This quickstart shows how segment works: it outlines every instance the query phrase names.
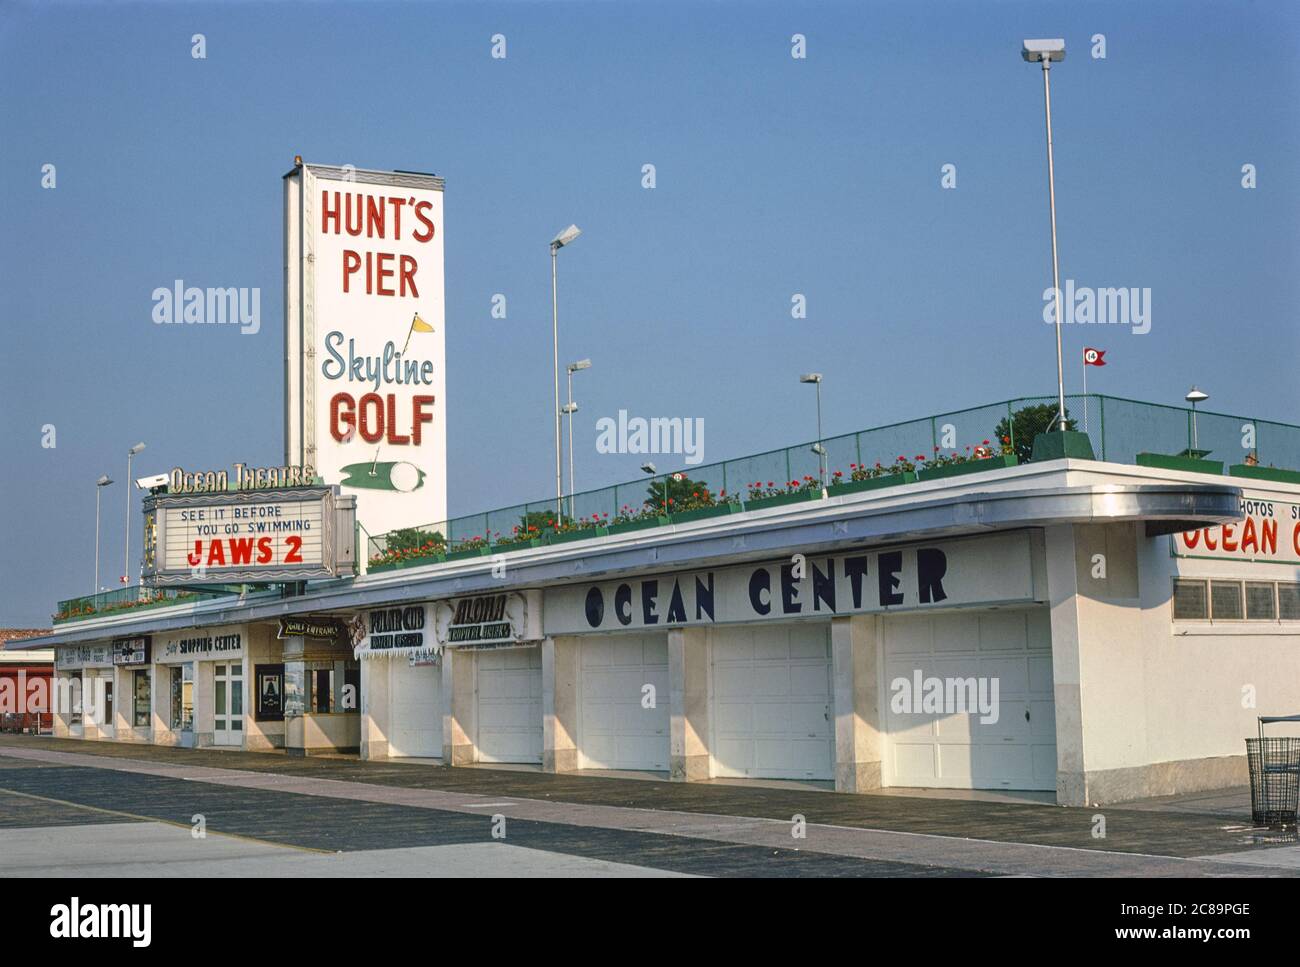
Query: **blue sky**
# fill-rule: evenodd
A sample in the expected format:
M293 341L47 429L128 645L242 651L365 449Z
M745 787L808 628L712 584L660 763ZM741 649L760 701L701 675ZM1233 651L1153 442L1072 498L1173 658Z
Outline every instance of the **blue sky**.
M1064 36L1070 55L1052 74L1062 277L1082 285L1151 288L1151 332L1066 326L1067 390L1078 391L1081 346L1108 349L1090 390L1176 403L1193 381L1212 392L1211 409L1297 422L1299 342L1292 287L1300 257L1300 186L1297 179L1300 8L1288 3L772 3L6 4L0 7L1 317L5 331L0 626L43 626L56 599L92 590L95 477L107 472L100 583L113 585L122 568L125 450L139 439L149 443L134 472L279 463L282 449L281 177L297 153L314 162L431 171L445 176L450 510L459 514L543 496L553 487L548 239L572 221L585 235L561 255L561 358L595 360L578 378L577 473L580 490L637 476L638 456L597 454L595 420L616 414L703 417L708 462L811 438L813 405L799 372L823 371L828 435L1054 388L1054 348L1040 298L1050 280L1040 71L1019 59L1021 37ZM261 287L262 331L153 325L150 292L179 278L191 285ZM492 294L508 296L508 318L490 318ZM41 189L41 165L57 165L57 189ZM793 33L807 36L807 59L789 56ZM807 319L791 319L792 294L807 296ZM1258 188L1241 188L1241 165L1256 165ZM192 34L206 35L207 59L191 58ZM942 165L956 165L957 188L940 188ZM489 56L495 33L507 36L507 58ZM1095 33L1106 35L1106 59L1089 56ZM43 425L57 427L57 447L41 448ZM656 188L642 188L642 165L656 165Z

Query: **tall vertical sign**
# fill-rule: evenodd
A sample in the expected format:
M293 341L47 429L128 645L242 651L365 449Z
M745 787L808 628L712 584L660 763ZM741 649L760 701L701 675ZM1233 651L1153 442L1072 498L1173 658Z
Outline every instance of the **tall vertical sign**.
M286 462L312 468L328 484L338 484L357 497L357 518L371 534L446 520L446 418L445 413L443 179L428 174L372 171L300 163L285 176Z

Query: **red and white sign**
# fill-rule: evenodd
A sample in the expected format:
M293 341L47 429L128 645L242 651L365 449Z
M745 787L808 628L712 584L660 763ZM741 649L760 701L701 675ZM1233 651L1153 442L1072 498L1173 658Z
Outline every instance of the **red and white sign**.
M1083 360L1085 365L1100 366L1105 366L1106 364L1103 358L1106 351L1093 348L1084 348Z
M198 568L255 567L273 567L322 563L322 500L316 499L278 501L244 505L169 507L162 510L164 541L162 557L163 569L169 571Z
M1300 505L1276 500L1245 498L1240 502L1244 519L1235 522L1174 535L1174 554L1178 556L1209 557L1247 561L1263 561L1300 564Z
M311 466L324 481L356 496L358 519L372 535L446 518L446 463L443 198L442 179L432 175L300 164L286 178L286 281L287 359L286 454L290 462Z

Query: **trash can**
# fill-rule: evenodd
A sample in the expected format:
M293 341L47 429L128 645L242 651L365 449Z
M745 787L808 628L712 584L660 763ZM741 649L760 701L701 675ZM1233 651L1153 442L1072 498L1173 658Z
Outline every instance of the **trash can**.
M1295 826L1297 822L1297 811L1300 806L1300 737L1264 737L1263 725L1278 722L1300 722L1300 715L1259 717L1259 737L1246 739L1252 806L1252 820L1255 825L1268 827Z

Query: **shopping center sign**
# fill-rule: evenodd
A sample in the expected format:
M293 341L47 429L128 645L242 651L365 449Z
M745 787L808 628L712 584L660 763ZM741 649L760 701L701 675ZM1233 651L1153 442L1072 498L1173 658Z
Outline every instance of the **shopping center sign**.
M145 534L144 583L160 586L252 582L285 582L337 576L351 572L355 556L355 497L341 497L337 487L318 486L220 493L154 494L144 500Z
M437 176L298 163L285 178L286 303L286 463L311 466L325 481L361 495L360 520L374 534L446 518L443 218L443 181Z

